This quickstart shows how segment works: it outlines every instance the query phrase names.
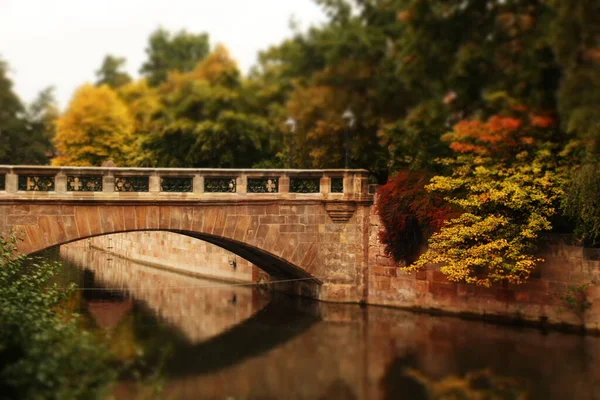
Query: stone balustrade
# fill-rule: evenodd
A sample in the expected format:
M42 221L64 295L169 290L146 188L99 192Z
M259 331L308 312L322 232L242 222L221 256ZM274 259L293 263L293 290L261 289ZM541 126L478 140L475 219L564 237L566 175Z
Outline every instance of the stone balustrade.
M368 189L368 170L333 169L305 170L279 169L193 169L145 168L77 167L17 166L0 166L0 199L31 199L50 198L60 200L122 200L147 198L153 200L193 200L240 200L240 196L263 199L307 199L370 201L372 196Z

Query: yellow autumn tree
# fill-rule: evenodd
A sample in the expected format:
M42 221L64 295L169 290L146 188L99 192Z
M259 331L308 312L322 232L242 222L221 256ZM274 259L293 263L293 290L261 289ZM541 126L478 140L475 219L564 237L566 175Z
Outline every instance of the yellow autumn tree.
M57 121L57 128L55 140L58 156L52 160L52 165L99 166L103 162L110 159L121 165L125 164L126 151L131 142L135 124L127 106L110 87L103 85L99 87L87 84L77 90L67 110Z
M217 85L232 88L240 85L240 73L237 64L225 46L218 44L215 48L204 60L200 61L192 71L183 73L176 71L171 72L168 80L162 87L163 92L168 93L186 86L191 82L198 81L205 81L213 85Z
M163 106L158 89L149 85L146 79L142 79L137 81L133 81L117 89L117 93L127 106L131 115L134 120L134 131L127 157L127 164L131 166L142 166L149 167L155 164L147 152L143 150L144 144L153 132L159 132L163 129L165 122L161 115L163 110Z

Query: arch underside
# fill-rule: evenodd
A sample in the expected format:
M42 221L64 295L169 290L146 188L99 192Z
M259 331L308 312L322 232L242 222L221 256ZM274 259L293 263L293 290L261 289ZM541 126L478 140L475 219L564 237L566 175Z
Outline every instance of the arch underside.
M319 280L301 268L275 255L251 245L231 239L203 233L192 232L173 230L168 231L180 234L195 238L215 245L231 252L249 261L267 273L272 277L282 279L301 279L312 278L316 282L320 283Z
M295 280L300 279L304 280L309 279L314 283L321 284L320 280L296 265L271 253L254 246L232 239L198 232L166 229L138 229L134 230L118 231L87 236L61 242L43 248L35 251L37 253L52 247L66 244L77 241L99 236L103 236L121 233L133 232L156 231L170 232L192 237L213 244L239 256L247 260L270 275L273 278L279 280Z

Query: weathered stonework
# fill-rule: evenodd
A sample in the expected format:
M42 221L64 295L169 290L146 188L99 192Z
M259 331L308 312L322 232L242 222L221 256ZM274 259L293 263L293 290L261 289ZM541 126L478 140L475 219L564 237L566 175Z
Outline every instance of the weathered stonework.
M371 210L368 254L369 254L369 278L368 299L369 303L435 312L451 313L471 318L483 318L491 320L516 320L543 325L554 324L574 327L584 325L589 331L600 332L600 250L584 248L567 244L564 239L558 236L552 236L545 240L545 246L540 252L540 256L546 261L540 264L528 283L521 285L497 285L489 288L472 285L449 282L436 265L414 273L406 273L385 253L383 245L379 243L378 236L382 226L373 206ZM560 299L569 286L578 286L592 284L587 290L588 299L593 305L585 314L583 319L568 309Z

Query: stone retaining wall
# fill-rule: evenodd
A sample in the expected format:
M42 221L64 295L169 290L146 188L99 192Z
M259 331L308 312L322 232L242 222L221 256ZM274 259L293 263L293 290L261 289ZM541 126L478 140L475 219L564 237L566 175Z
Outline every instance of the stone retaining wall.
M531 323L577 326L584 325L591 331L600 332L600 249L587 249L569 244L566 236L553 235L543 240L544 248L540 250L540 255L545 260L537 269L528 283L521 285L504 284L488 288L449 282L436 266L414 273L403 272L391 258L385 255L384 246L379 243L378 236L383 227L379 218L372 206L370 218L369 247L369 288L368 303L417 309L428 311L460 314L464 316L497 320L520 320ZM586 295L592 306L585 314L583 319L570 310L561 299L569 287L588 285Z

